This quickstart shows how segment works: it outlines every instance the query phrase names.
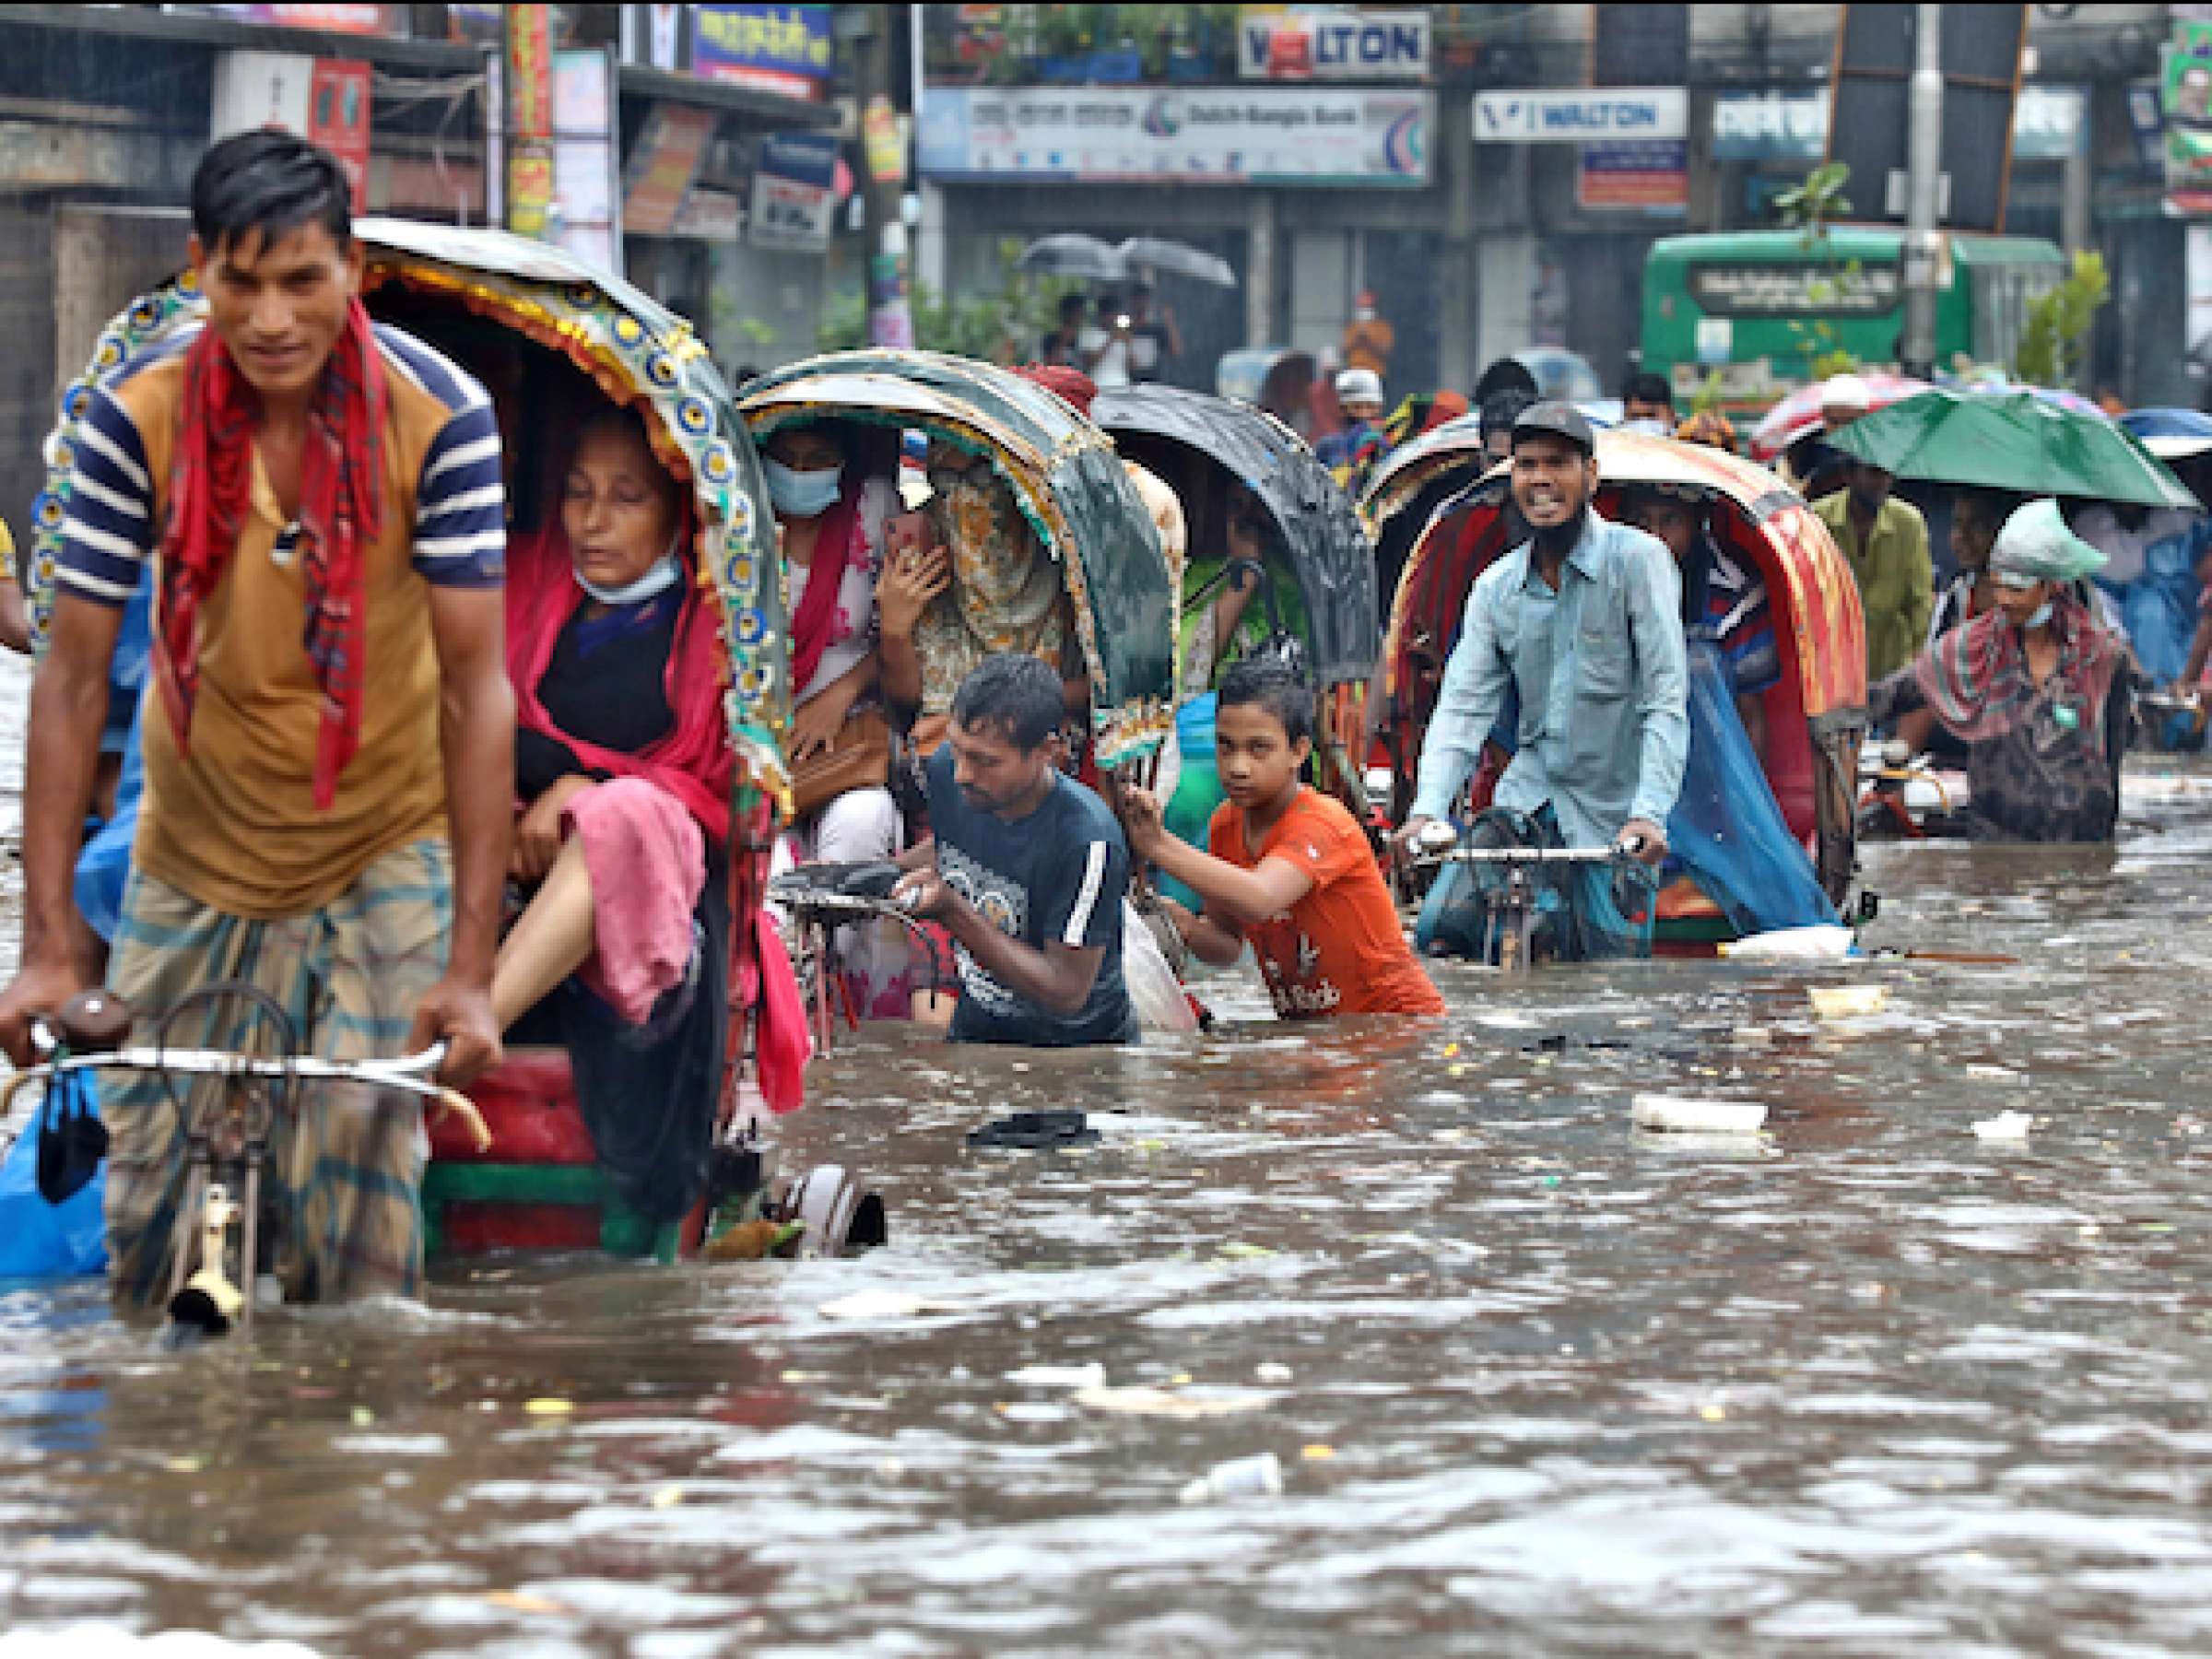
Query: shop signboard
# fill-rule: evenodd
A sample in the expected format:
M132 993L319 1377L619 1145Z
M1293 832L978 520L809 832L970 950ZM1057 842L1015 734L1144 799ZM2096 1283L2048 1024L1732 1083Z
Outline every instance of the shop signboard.
M1713 100L1712 158L1719 161L1784 161L1818 164L1826 152L1830 98L1825 87L1723 91ZM2083 85L2022 86L2015 107L2012 154L2015 161L2057 161L2085 151L2088 134L2088 88Z
M2212 201L2212 21L2176 20L2171 39L2164 50L2160 81L2160 111L2165 140L2166 180L2170 200L2180 212L2202 213Z
M925 177L950 182L1030 181L1419 187L1429 182L1435 100L1429 91L1218 87L1199 88L931 88L920 125L921 171Z
M392 4L197 4L171 6L168 10L223 17L253 24L313 29L330 33L405 38L407 34L407 6Z
M715 112L691 105L654 103L634 146L625 177L623 224L629 234L657 236L672 235L702 159L720 123Z
M1245 79L1292 81L1339 79L1422 81L1429 76L1431 53L1431 23L1428 9L1374 10L1325 7L1246 7L1242 8L1238 27L1239 73Z
M822 99L833 67L832 7L827 5L779 5L700 4L691 8L691 72L700 76L804 100Z
M1578 206L1585 209L1639 209L1656 212L1686 212L1688 202L1688 147L1686 139L1662 139L1585 144L1582 147L1577 186Z
M749 240L763 248L818 253L829 248L836 205L835 176L838 156L835 139L817 135L771 135L761 139L754 174Z
M1579 89L1505 89L1476 93L1474 111L1474 137L1477 143L1541 143L1545 142L1686 139L1688 132L1687 89L1677 88Z

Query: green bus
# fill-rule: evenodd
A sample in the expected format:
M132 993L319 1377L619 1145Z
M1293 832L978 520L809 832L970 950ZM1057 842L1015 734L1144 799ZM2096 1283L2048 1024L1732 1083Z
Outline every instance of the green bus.
M1758 411L1812 379L1812 362L1839 348L1870 367L1895 367L1902 322L1900 230L1892 227L1831 227L1817 241L1795 229L1710 233L1661 239L1650 249L1642 288L1641 366L1669 377L1682 407L1717 372L1724 404L1735 411ZM2011 365L2030 303L2064 279L2068 264L2054 243L2039 239L1946 232L1938 264L1935 362L1947 368L1962 354L1976 363Z

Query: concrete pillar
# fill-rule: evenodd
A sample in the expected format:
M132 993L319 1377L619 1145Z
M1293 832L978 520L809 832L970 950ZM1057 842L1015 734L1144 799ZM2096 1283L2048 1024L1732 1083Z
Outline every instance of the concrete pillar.
M1252 192L1248 231L1249 241L1246 283L1247 315L1246 324L1247 345L1255 346L1272 343L1277 308L1278 260L1278 216L1276 194L1262 188Z
M947 292L947 217L949 205L944 186L924 180L918 187L923 211L917 235L916 276L918 283L940 297Z
M1477 269L1481 303L1477 335L1477 369L1531 344L1535 335L1532 301L1537 276L1536 237L1531 229L1489 233L1478 242Z
M1463 95L1445 95L1441 102L1437 163L1442 170L1445 199L1444 241L1439 286L1440 319L1439 385L1470 392L1482 366L1475 352L1477 298L1475 266L1480 246L1476 232L1475 155L1472 133L1472 100Z
M2087 135L2083 135L2076 148L2066 157L2062 172L2061 233L2062 246L2068 255L2092 248L2092 198L2093 172Z

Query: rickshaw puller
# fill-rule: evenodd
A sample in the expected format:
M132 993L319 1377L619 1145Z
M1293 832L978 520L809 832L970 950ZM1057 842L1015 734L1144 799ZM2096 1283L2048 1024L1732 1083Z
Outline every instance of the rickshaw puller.
M1665 824L1679 793L1688 747L1687 674L1678 575L1666 547L1647 533L1601 519L1591 506L1599 478L1589 422L1568 405L1546 401L1523 411L1513 429L1511 495L1533 536L1483 571L1470 593L1462 636L1450 656L1423 747L1413 811L1397 837L1402 847L1415 847L1431 824L1448 818L1512 688L1519 692L1518 746L1494 795L1497 822L1573 849L1628 844L1644 865L1655 869L1666 853ZM1572 915L1559 954L1579 955L1603 927L1595 915Z
M109 976L112 988L138 1008L163 1010L207 982L244 978L285 1007L309 1053L333 1059L387 1057L443 1040L446 1082L465 1084L500 1054L488 992L508 839L513 705L500 653L504 535L498 427L478 383L415 338L371 324L359 299L365 255L351 235L348 184L336 159L299 138L267 130L223 140L206 153L193 179L191 261L209 312L182 351L144 353L92 392L72 474L50 654L34 686L25 806L26 911L21 970L0 1000L0 1044L26 1064L30 1018L62 1006L88 977L70 950L70 877L92 775L120 608L150 560L157 601L153 669L162 695L143 721L147 792ZM422 1265L420 1111L405 1098L340 1084L302 1094L298 1114L279 1119L272 1174L289 1211L288 1289L325 1298L418 1291ZM183 1172L183 1127L159 1076L112 1089L102 1103L112 1137L105 1206L114 1288L127 1303L165 1288ZM218 1048L239 1036L218 1028L187 1036Z

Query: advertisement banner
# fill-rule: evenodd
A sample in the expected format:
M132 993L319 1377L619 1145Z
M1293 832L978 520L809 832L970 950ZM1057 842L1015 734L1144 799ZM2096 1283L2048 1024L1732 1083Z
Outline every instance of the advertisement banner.
M1619 208L1673 212L1685 212L1688 205L1688 144L1684 139L1587 144L1582 147L1577 189L1578 205L1584 209Z
M1830 100L1826 88L1720 91L1713 104L1713 159L1723 161L1784 160L1818 164L1826 152ZM2015 161L2057 161L2083 151L2088 137L2088 88L2079 85L2028 85L2020 88L2014 113L2012 155Z
M865 159L871 178L875 182L897 186L904 183L906 176L906 144L899 116L888 99L878 94L868 100L862 118Z
M547 231L554 188L552 137L553 69L549 16L545 6L516 5L507 7L504 82L506 111L504 135L508 157L506 204L508 228L520 235L544 239Z
M947 181L1030 180L1034 181L1418 187L1429 182L1435 100L1430 92L1273 88L999 89L932 88L919 134L923 174Z
M371 68L366 62L334 59L314 60L305 136L336 157L348 180L353 213L361 214L368 210L367 189L371 147Z
M674 232L686 197L720 123L716 112L686 104L654 103L634 146L625 175L623 221L627 233L666 237Z
M2212 22L2184 20L2174 22L2172 39L2164 50L2160 85L2160 105L2165 136L2166 177L2169 193L2185 211L2200 211L2203 193L2212 189Z
M829 248L836 204L835 171L838 156L838 141L826 135L766 136L761 142L754 172L750 241L763 248L818 253Z
M805 100L820 100L832 70L833 39L830 5L783 5L700 4L692 6L691 71L698 76Z
M1429 10L1354 10L1324 7L1278 8L1244 7L1238 27L1240 76L1247 79L1302 81L1335 78L1426 80L1430 67L1431 32Z
M405 38L409 34L407 23L408 6L386 4L190 4L167 6L171 11L222 17L265 26L281 26L345 34Z
M1477 143L1530 143L1627 139L1679 139L1688 137L1688 91L1679 88L1611 88L1594 90L1522 89L1477 92L1475 97L1474 136Z

